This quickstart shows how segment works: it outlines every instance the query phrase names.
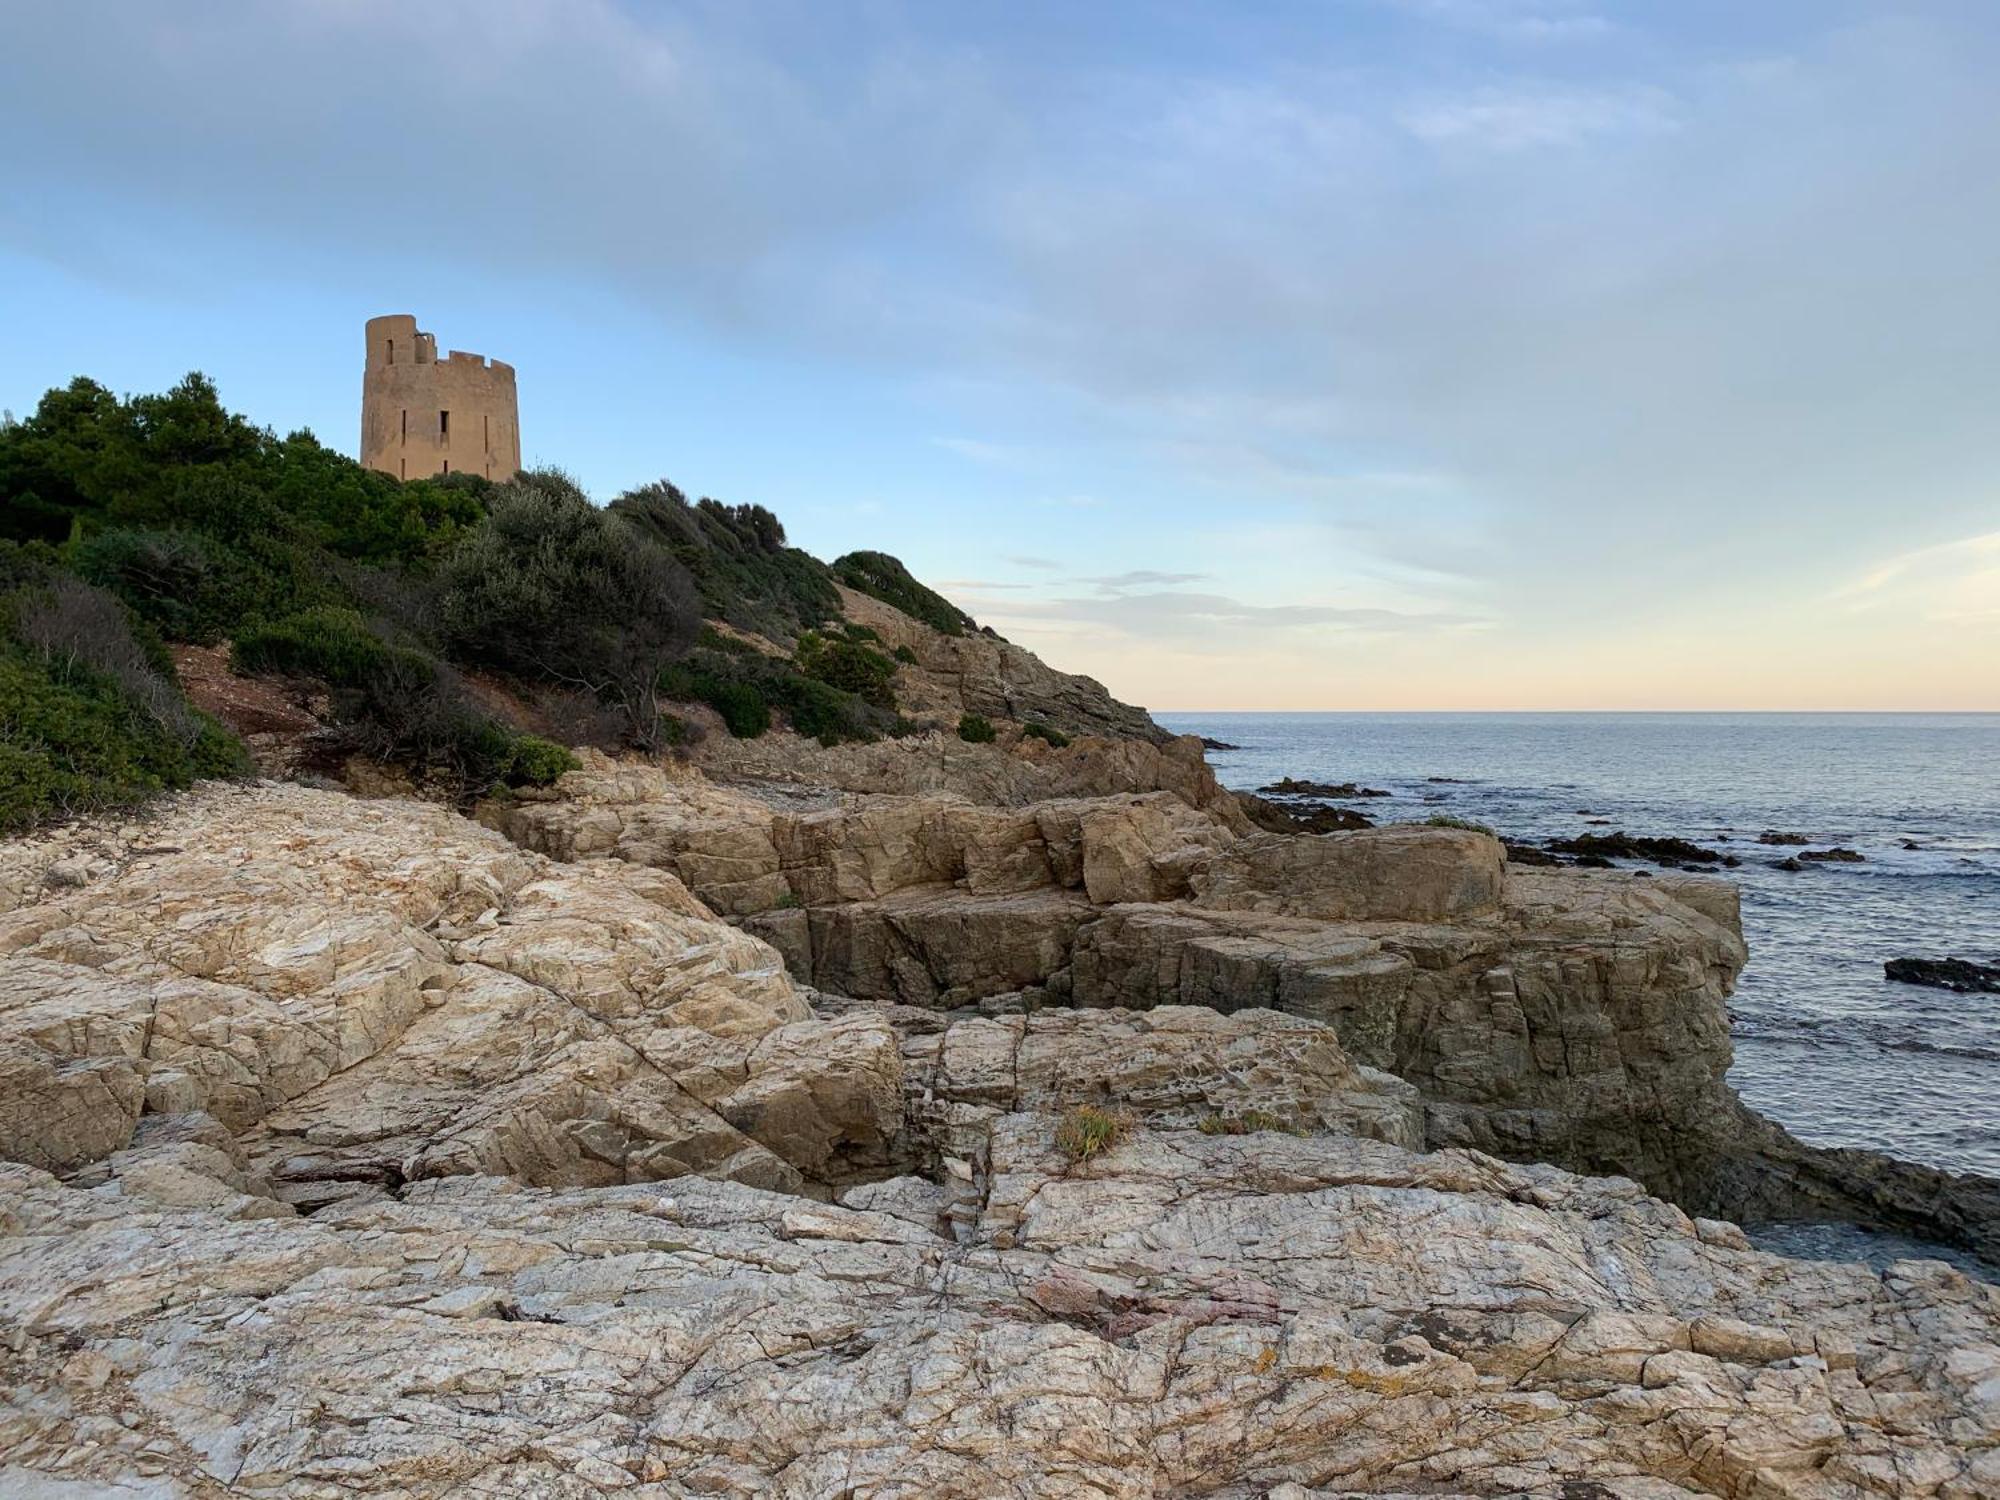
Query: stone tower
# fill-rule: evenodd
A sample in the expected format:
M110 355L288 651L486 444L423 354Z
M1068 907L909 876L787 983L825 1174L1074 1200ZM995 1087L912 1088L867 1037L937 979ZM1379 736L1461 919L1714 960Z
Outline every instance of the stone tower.
M387 315L367 321L360 457L364 465L405 480L452 472L472 472L497 481L509 480L521 467L515 372L510 364L455 350L439 361L434 336L418 329L413 315Z

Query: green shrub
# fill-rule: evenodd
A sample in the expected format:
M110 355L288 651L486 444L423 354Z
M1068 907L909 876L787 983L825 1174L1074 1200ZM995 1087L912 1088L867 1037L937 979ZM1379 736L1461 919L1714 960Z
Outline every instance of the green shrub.
M505 780L514 785L548 786L578 766L576 758L567 747L539 737L525 734L515 739L511 763Z
M232 668L247 675L270 673L317 677L336 687L355 687L383 666L390 648L356 611L337 607L321 607L305 611L271 624L250 626L239 632L231 651Z
M908 665L916 665L920 662L917 655L907 644L899 644L894 650L893 655L896 661Z
M14 639L0 642L0 831L15 833L51 819L88 814L136 804L164 790L182 788L201 778L246 774L250 763L241 745L218 724L188 707L163 680L149 702L130 693L112 676L75 659L53 656ZM159 708L171 693L179 712L163 714Z
M838 617L841 598L830 569L811 555L787 545L783 527L768 509L752 505L729 506L708 498L693 504L673 485L663 480L623 494L609 509L663 545L694 578L704 615L779 641Z
M1470 831L1496 837L1495 831L1487 825L1474 821L1445 814L1435 814L1426 819L1426 826Z
M959 636L977 628L973 619L944 597L917 581L896 557L876 551L855 551L838 558L831 567L835 576L848 586L879 599L946 635Z
M1113 1148L1125 1139L1131 1128L1131 1121L1125 1114L1090 1105L1082 1105L1071 1111L1060 1123L1055 1138L1055 1146L1072 1162L1082 1162Z
M966 712L957 724L957 734L960 739L969 743L991 743L998 737L995 727L985 716Z
M740 739L757 738L769 730L771 723L770 707L760 691L746 683L717 681L701 698L720 715L731 736Z
M1023 725L1023 737L1034 737L1042 740L1055 748L1065 748L1070 742L1069 736L1042 723L1031 721Z
M794 660L804 675L861 698L867 703L890 710L896 705L892 685L896 666L891 659L865 645L849 640L831 639L809 630L800 636Z
M1224 1114L1218 1113L1207 1115L1197 1125L1202 1134L1232 1136L1261 1132L1300 1133L1290 1122L1275 1114L1253 1108L1239 1113Z
M688 652L702 624L696 590L686 571L651 536L616 513L597 510L563 474L547 471L526 473L492 491L489 520L449 555L440 572L442 625L458 656L530 679L586 689L625 712L634 742L651 749L659 720L658 686L663 668Z

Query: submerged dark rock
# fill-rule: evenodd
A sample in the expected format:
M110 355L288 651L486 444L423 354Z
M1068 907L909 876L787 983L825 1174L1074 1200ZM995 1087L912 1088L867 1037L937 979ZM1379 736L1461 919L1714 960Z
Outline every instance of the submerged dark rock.
M1345 799L1390 797L1391 793L1385 790L1362 787L1352 782L1336 784L1286 777L1279 781L1259 788L1258 793L1268 795L1299 796Z
M1797 857L1803 861L1826 863L1856 863L1865 861L1865 857L1857 851L1841 847L1836 847L1824 850L1809 850L1801 852Z
M1549 841L1546 847L1554 853L1601 859L1629 858L1640 859L1664 866L1734 864L1740 863L1733 857L1679 838L1635 837L1620 831L1609 834L1585 834L1572 838Z
M1560 866L1565 862L1547 851L1531 845L1511 842L1503 840L1503 846L1509 863L1527 866Z
M1200 736L1199 740L1204 749L1210 751L1233 751L1240 750L1242 746L1207 736Z
M1239 792L1235 794L1239 805L1254 825L1267 832L1290 834L1318 834L1349 831L1374 827L1373 821L1354 809L1315 804L1280 803L1253 793Z
M1894 981L1946 989L1960 993L2000 993L2000 965L1984 964L1956 958L1934 959L1902 957L1884 963L1885 978Z
M1758 842L1765 845L1784 846L1802 846L1811 842L1810 838L1805 834L1767 830L1758 835Z
M1772 868L1789 872L1800 872L1808 868L1797 857L1789 856L1783 859L1772 862Z

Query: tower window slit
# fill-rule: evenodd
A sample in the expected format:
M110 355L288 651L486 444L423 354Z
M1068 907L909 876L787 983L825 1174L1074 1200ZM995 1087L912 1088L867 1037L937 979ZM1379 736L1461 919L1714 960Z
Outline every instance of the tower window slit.
M440 410L439 418L440 440L448 443L450 434L449 420L451 415L448 410Z

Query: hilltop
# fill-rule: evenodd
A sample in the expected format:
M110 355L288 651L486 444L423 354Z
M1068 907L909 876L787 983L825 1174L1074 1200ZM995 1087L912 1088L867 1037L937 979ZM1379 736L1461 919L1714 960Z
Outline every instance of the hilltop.
M465 803L499 787L545 785L573 765L572 748L691 753L706 735L745 740L787 730L826 746L940 732L982 738L1013 724L1051 743L1096 731L1160 741L1168 736L1091 680L1054 671L975 622L883 551L854 551L826 563L788 544L781 521L764 507L691 499L663 480L597 508L560 472L527 473L500 485L464 473L403 483L362 467L301 432L282 438L225 409L212 383L195 374L165 394L121 399L84 378L47 394L29 418L0 430L0 829L136 802L161 790L258 768L346 777L357 764L391 768L427 794Z

